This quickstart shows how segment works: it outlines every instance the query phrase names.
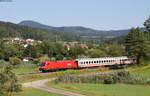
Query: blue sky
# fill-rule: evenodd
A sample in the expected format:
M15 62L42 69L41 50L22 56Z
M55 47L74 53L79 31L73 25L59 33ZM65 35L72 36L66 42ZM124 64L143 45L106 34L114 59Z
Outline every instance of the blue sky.
M23 20L31 20L38 21L38 22L52 26L58 26L56 27L63 26L82 26L96 29L105 30L110 30L125 29L138 26L142 27L144 22L146 18L147 19L150 14L150 0L13 0L13 2L0 2L0 21L7 21L15 23L18 23Z

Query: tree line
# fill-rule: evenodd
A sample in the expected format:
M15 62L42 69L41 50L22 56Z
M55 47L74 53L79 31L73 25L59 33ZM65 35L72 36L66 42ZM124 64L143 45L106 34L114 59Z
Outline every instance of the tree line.
M66 46L61 42L52 42L48 40L45 40L40 43L36 45L29 45L26 47L24 47L20 45L14 44L8 44L1 41L0 44L1 44L0 49L0 59L2 59L8 61L11 59L9 58L15 57L20 58L20 59L24 57L28 57L39 58L47 56L50 60L60 60L69 59L86 58L90 58L107 57L121 56L125 55L124 48L124 46L119 44L113 43L115 44L103 44L99 45L87 44L88 48L82 48L80 44L77 44L73 46L70 46L69 48Z

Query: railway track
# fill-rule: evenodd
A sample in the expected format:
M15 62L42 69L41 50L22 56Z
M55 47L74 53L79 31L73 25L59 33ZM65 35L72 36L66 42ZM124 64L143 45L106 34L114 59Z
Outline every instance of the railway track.
M37 72L27 73L16 74L19 75L33 75L46 74L53 74L57 72L66 72L66 70L62 70L60 71L47 72L43 72L45 73L41 72ZM87 68L83 69L73 69L76 70L80 71L84 71L87 70L85 71L92 70L100 70L97 68Z
M42 74L42 72L35 72L31 73L26 73L16 74L18 75L22 75L33 74Z

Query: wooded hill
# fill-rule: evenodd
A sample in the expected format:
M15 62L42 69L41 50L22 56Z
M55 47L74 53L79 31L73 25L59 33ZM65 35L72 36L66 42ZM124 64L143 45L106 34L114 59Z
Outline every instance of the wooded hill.
M8 22L4 22L0 21L0 38L11 37L19 37L27 39L27 38L31 38L37 40L44 40L59 41L57 40L66 41L79 41L79 36L72 34L62 32L54 30L49 30L37 28L30 27L21 25L15 24Z
M19 25L30 26L28 27L38 28L50 30L54 30L63 32L71 34L73 34L77 35L81 37L80 40L87 43L92 42L90 43L94 43L98 44L96 43L111 42L122 42L125 36L128 34L129 30L130 29L122 30L112 30L108 31L104 30L97 30L93 29L80 26L73 26L57 27L51 26L39 23L40 22L37 22L29 20L27 20L20 22Z
M123 30L112 30L108 31L104 30L97 30L90 28L88 28L80 26L72 26L56 27L47 25L39 23L40 22L37 22L29 20L26 20L21 22L18 24L23 25L36 28L49 29L57 30L58 31L71 33L82 36L99 36L103 37L103 36L107 37L108 36L112 36L114 37L127 35L129 31L129 29Z

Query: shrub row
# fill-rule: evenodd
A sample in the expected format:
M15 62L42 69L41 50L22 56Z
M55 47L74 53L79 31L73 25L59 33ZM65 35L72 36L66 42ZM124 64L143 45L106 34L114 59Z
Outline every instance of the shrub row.
M127 71L123 70L118 70L120 71L110 72L97 74L87 75L77 76L79 75L71 75L67 73L64 73L56 79L53 81L56 83L62 82L65 83L94 83L109 84L123 83L126 84L149 84L150 86L150 78L146 78L145 76L145 78L139 75L131 75L131 73Z

